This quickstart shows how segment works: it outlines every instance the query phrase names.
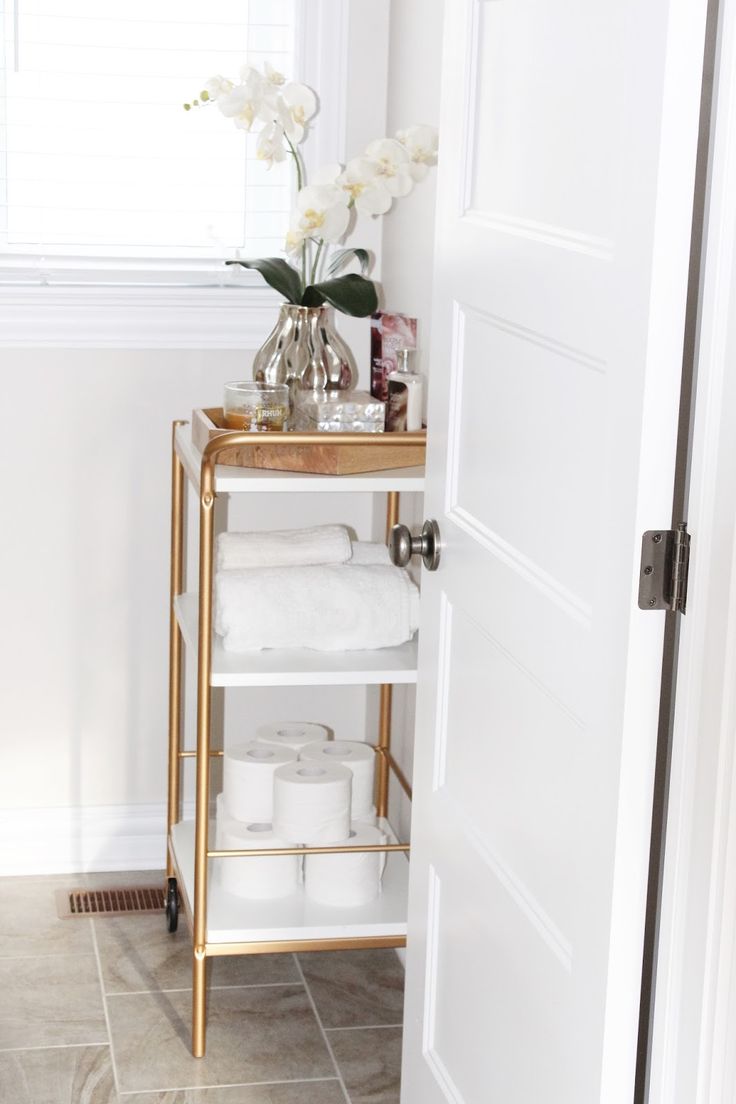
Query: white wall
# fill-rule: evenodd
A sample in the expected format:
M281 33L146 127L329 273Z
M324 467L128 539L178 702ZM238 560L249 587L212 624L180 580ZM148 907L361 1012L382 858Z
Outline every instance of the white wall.
M419 343L418 369L427 372L430 336L434 245L435 173L431 171L427 178L416 187L409 198L398 201L383 221L383 251L382 272L386 309L406 313L419 319ZM391 10L388 100L388 135L417 122L438 126L440 93L439 78L444 0L394 0Z
M431 172L406 199L397 201L392 210L383 220L382 275L385 309L405 313L418 319L418 345L417 366L427 381L432 314L432 285L434 248L435 173ZM388 135L415 123L438 125L440 92L439 81L444 0L393 0L391 10L388 88ZM394 693L393 745L397 759L407 775L411 777L414 730L414 688L397 687ZM392 819L397 822L404 838L408 837L410 808L396 785L392 790ZM422 523L422 504L420 496L412 496L402 506L402 519L417 532Z
M100 805L161 799L161 740L165 727L165 679L171 419L219 396L223 380L244 371L244 354L171 351L21 349L2 352L2 388L7 415L0 448L4 471L13 473L4 495L5 535L1 550L0 586L5 627L1 647L3 754L0 800L4 808L34 805Z
M170 452L170 424L173 417L188 417L195 406L217 405L225 380L247 376L252 354L239 351L5 349L0 362L0 379L7 415L0 445L0 461L6 474L0 552L0 604L4 628L0 642L0 743L3 769L0 773L0 870L57 869L71 853L74 865L126 865L125 848L110 847L128 810L138 826L130 832L136 836L160 821L166 789L166 770ZM262 720L292 717L322 720L343 735L353 734L359 716L361 734L365 690L349 688L315 694L297 689L279 693L277 711L264 693L233 695L227 710L227 730L240 735ZM244 497L231 505L232 527L280 527L324 521L343 521L367 538L373 513L365 496L309 496L308 501L290 495L258 502L258 516L247 513L251 504ZM149 839L143 851L132 851L140 865L161 860ZM74 838L81 830L78 810L94 843L83 847ZM29 841L20 867L17 860L20 825ZM34 821L39 823L38 840L31 841Z

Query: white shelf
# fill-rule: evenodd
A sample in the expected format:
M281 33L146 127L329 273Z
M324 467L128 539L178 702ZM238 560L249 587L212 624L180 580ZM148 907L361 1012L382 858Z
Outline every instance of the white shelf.
M424 488L424 467L416 467L338 476L286 472L273 470L249 469L217 465L215 471L215 491L221 493L235 493L340 492L344 493L397 491L404 492L422 492ZM177 453L193 486L199 490L202 454L193 446L189 424L177 428L175 437Z
M380 897L369 904L355 908L329 907L310 900L300 891L288 897L272 901L247 900L227 893L220 886L217 871L219 865L232 859L209 860L207 941L213 943L276 941L385 936L405 936L407 928L407 897L409 864L404 852L388 853ZM183 821L173 827L171 838L175 859L183 883L180 887L187 899L190 915L194 892L194 821ZM387 822L380 822L393 841L395 837ZM210 838L214 840L214 822L211 822Z
M215 635L213 639L211 686L356 685L360 684L415 683L417 679L417 637L401 646L362 651L322 652L305 649L269 649L257 652L237 653L224 650L220 638ZM175 599L176 617L186 645L195 655L198 642L198 597L190 592Z

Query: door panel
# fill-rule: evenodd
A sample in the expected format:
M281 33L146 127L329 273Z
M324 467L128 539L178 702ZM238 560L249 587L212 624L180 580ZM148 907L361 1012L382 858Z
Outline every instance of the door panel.
M459 818L467 805L477 812L465 829L477 840L502 840L502 847L493 858L493 865L507 886L515 886L518 898L529 902L529 910L544 919L545 928L559 931L559 942L570 945L562 931L571 931L570 878L566 871L574 840L574 809L560 802L548 780L561 767L575 783L584 728L579 720L461 609L452 610L445 733L438 738L444 746L436 785ZM531 828L540 817L548 828L541 847ZM490 700L499 723L488 723ZM549 725L542 732L537 720L543 712ZM473 677L479 667L486 673L482 682ZM507 779L519 778L519 785L510 790Z
M451 467L448 473L448 509L491 539L498 541L549 579L549 583L589 613L593 580L593 561L581 563L578 551L591 510L595 509L601 474L601 436L605 398L605 365L579 350L567 349L545 337L497 317L455 304L454 358L451 367L451 384L455 397L450 442ZM547 537L553 526L558 539L552 544ZM509 410L522 412L520 418L508 419ZM586 455L591 461L582 467L579 456ZM539 465L540 455L548 462Z
M475 5L468 56L471 60L463 92L473 114L468 133L467 207L475 212L532 228L545 226L554 236L599 242L611 235L611 191L615 177L615 146L608 138L620 119L619 106L608 90L620 83L614 37L622 32L617 16L589 0L562 0L545 4L485 0ZM570 189L568 168L572 160L580 173L580 189ZM581 164L578 156L581 134L586 136L586 160Z
M453 0L446 9L431 372L426 512L439 521L444 550L438 572L424 575L416 740L403 1104L624 1104L632 1099L664 616L638 611L636 597L641 532L656 525L669 527L697 133L705 0L620 0L615 6L599 0Z
M492 857L472 847L462 868L448 862L442 877L430 867L430 924L426 984L428 996L425 1032L425 1061L449 1100L479 1100L477 1085L487 1084L488 1100L546 1101L545 1089L559 1079L574 1057L574 1044L564 1031L570 997L570 953L553 928L544 927L544 918L529 909L529 903L499 878ZM528 1002L526 993L531 985L560 993L553 1008ZM551 1044L531 1061L522 1041L530 1035L546 1033ZM454 1009L465 1008L464 1029L458 1032ZM488 954L489 948L514 947L510 954ZM487 1068L494 1068L491 1096ZM493 994L503 994L504 1000L488 1000Z

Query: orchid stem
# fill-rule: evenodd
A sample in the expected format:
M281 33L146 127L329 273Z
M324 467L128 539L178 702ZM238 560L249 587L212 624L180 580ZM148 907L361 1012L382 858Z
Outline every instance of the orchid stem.
M303 241L301 248L301 269L302 295L307 288L307 242Z
M319 239L313 265L310 282L314 284L317 278L317 271L321 253L325 243L323 239Z
M297 189L302 190L304 179L304 173L301 159L297 150L284 130L284 138L295 163L297 179ZM306 289L307 283L307 243L303 241L301 249L301 269L302 293Z

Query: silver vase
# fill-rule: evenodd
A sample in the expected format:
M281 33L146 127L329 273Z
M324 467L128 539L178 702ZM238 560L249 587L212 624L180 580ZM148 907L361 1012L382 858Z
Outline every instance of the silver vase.
M253 363L253 378L258 381L274 384L288 384L292 392L301 389L320 391L345 390L351 387L357 371L352 353L347 345L335 330L330 309L326 307L307 307L285 304L281 308L276 326L257 353Z

